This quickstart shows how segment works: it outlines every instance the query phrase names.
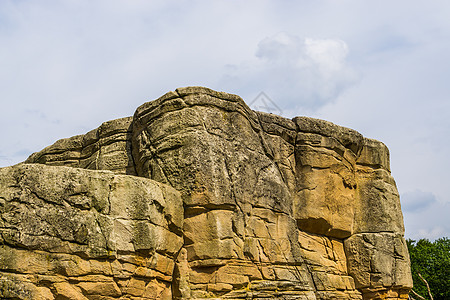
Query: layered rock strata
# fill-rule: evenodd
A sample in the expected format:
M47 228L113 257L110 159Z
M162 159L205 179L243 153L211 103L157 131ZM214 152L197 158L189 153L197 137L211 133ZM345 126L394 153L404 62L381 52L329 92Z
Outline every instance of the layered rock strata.
M29 157L25 164L0 169L0 245L0 296L12 299L307 299L405 299L412 285L398 192L390 172L388 148L380 142L365 138L357 132L325 121L304 117L290 119L251 110L240 97L199 87L180 88L139 107L133 117L110 121L85 135L62 140Z

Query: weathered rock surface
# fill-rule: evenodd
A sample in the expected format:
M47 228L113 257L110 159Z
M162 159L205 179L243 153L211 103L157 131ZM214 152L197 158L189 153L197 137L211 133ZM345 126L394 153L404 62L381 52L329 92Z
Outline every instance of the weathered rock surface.
M170 298L175 258L183 244L182 230L183 216L183 204L179 193L172 188L149 179L115 174L109 171L93 171L76 168L58 167L34 164L23 164L0 169L0 209L1 213L0 228L0 298L5 299L98 299L108 299L125 295L152 298L153 293L161 293L161 298Z
M39 152L33 154L25 161L28 162L59 166L61 165L80 168L98 170L110 170L120 174L125 174L136 175L129 142L131 133L132 117L125 118L104 122L100 127L89 132L84 135L80 135L69 138L59 140L55 143Z
M365 138L357 132L325 121L304 117L290 119L251 110L238 96L198 87L178 89L139 107L133 117L110 121L85 135L61 140L28 158L26 164L0 169L0 297L10 299L267 299L405 299L412 285L407 248L403 236L404 230L398 192L390 172L388 148L380 142Z

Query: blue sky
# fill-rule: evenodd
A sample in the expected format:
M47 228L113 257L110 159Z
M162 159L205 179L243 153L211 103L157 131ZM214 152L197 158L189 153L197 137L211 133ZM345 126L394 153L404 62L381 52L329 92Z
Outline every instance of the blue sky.
M237 94L249 103L262 91L277 104L285 117L304 115L321 118L357 130L367 137L381 140L390 148L392 172L399 189L404 213L407 237L434 239L441 236L450 236L450 176L447 171L450 167L450 95L450 1L222 1L106 1L68 0L58 1L2 0L0 4L0 135L0 166L15 164L58 139L84 133L98 126L104 121L132 115L137 106L181 86L200 85Z

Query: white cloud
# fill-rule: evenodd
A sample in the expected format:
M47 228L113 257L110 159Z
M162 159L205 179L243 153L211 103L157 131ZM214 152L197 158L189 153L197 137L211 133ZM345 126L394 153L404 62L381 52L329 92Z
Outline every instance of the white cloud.
M344 90L355 83L357 79L357 73L346 61L349 51L347 44L339 39L325 39L301 38L284 32L265 38L258 43L256 50L255 57L250 58L238 65L228 66L222 84L227 85L233 90L244 91L244 96L258 93L263 91L272 96L279 106L287 112L289 111L298 113L299 109L314 110L329 102L333 101Z
M309 69L320 74L323 79L331 79L345 68L345 60L348 54L348 46L344 41L337 39L319 39L307 38L301 39L295 36L290 35L284 32L282 32L272 37L263 39L258 45L256 56L266 60L270 63L283 67L292 67L296 69Z
M444 236L449 233L441 226L437 226L430 229L419 229L416 235L416 240L418 240L422 238L425 238L429 240L434 240Z
M433 240L439 237L446 236L448 237L450 233L450 224L448 217L450 210L450 203L431 200L426 204L418 202L419 208L410 210L404 208L403 212L405 225L405 237L417 240L423 238ZM402 209L404 204L402 199Z
M401 197L402 208L404 212L416 212L427 208L436 202L436 198L434 194L430 192L424 192L420 190L416 190L408 192L402 194Z

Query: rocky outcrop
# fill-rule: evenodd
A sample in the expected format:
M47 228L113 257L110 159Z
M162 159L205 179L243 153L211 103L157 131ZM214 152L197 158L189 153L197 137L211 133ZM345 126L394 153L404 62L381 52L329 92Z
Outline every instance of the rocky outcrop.
M55 143L39 152L33 154L25 161L28 162L59 166L63 165L72 167L96 170L110 170L119 174L125 174L136 175L134 164L132 158L129 140L130 140L132 118L128 117L103 123L100 127L89 132L84 135L80 135L69 138L59 140Z
M153 299L160 295L160 299L169 299L171 294L171 284L176 256L183 244L182 230L183 216L183 205L179 193L170 187L145 178L115 174L109 171L94 171L75 168L49 166L34 164L23 164L17 166L0 169L0 194L1 226L0 245L0 295L2 299L111 299L126 295Z
M325 121L304 117L290 119L251 110L238 96L198 87L180 88L136 109L135 117L109 121L85 135L62 140L29 157L25 164L0 169L0 241L2 254L0 258L0 296L13 299L236 299L405 299L412 285L398 192L390 172L388 148L380 142L365 138L357 132Z

